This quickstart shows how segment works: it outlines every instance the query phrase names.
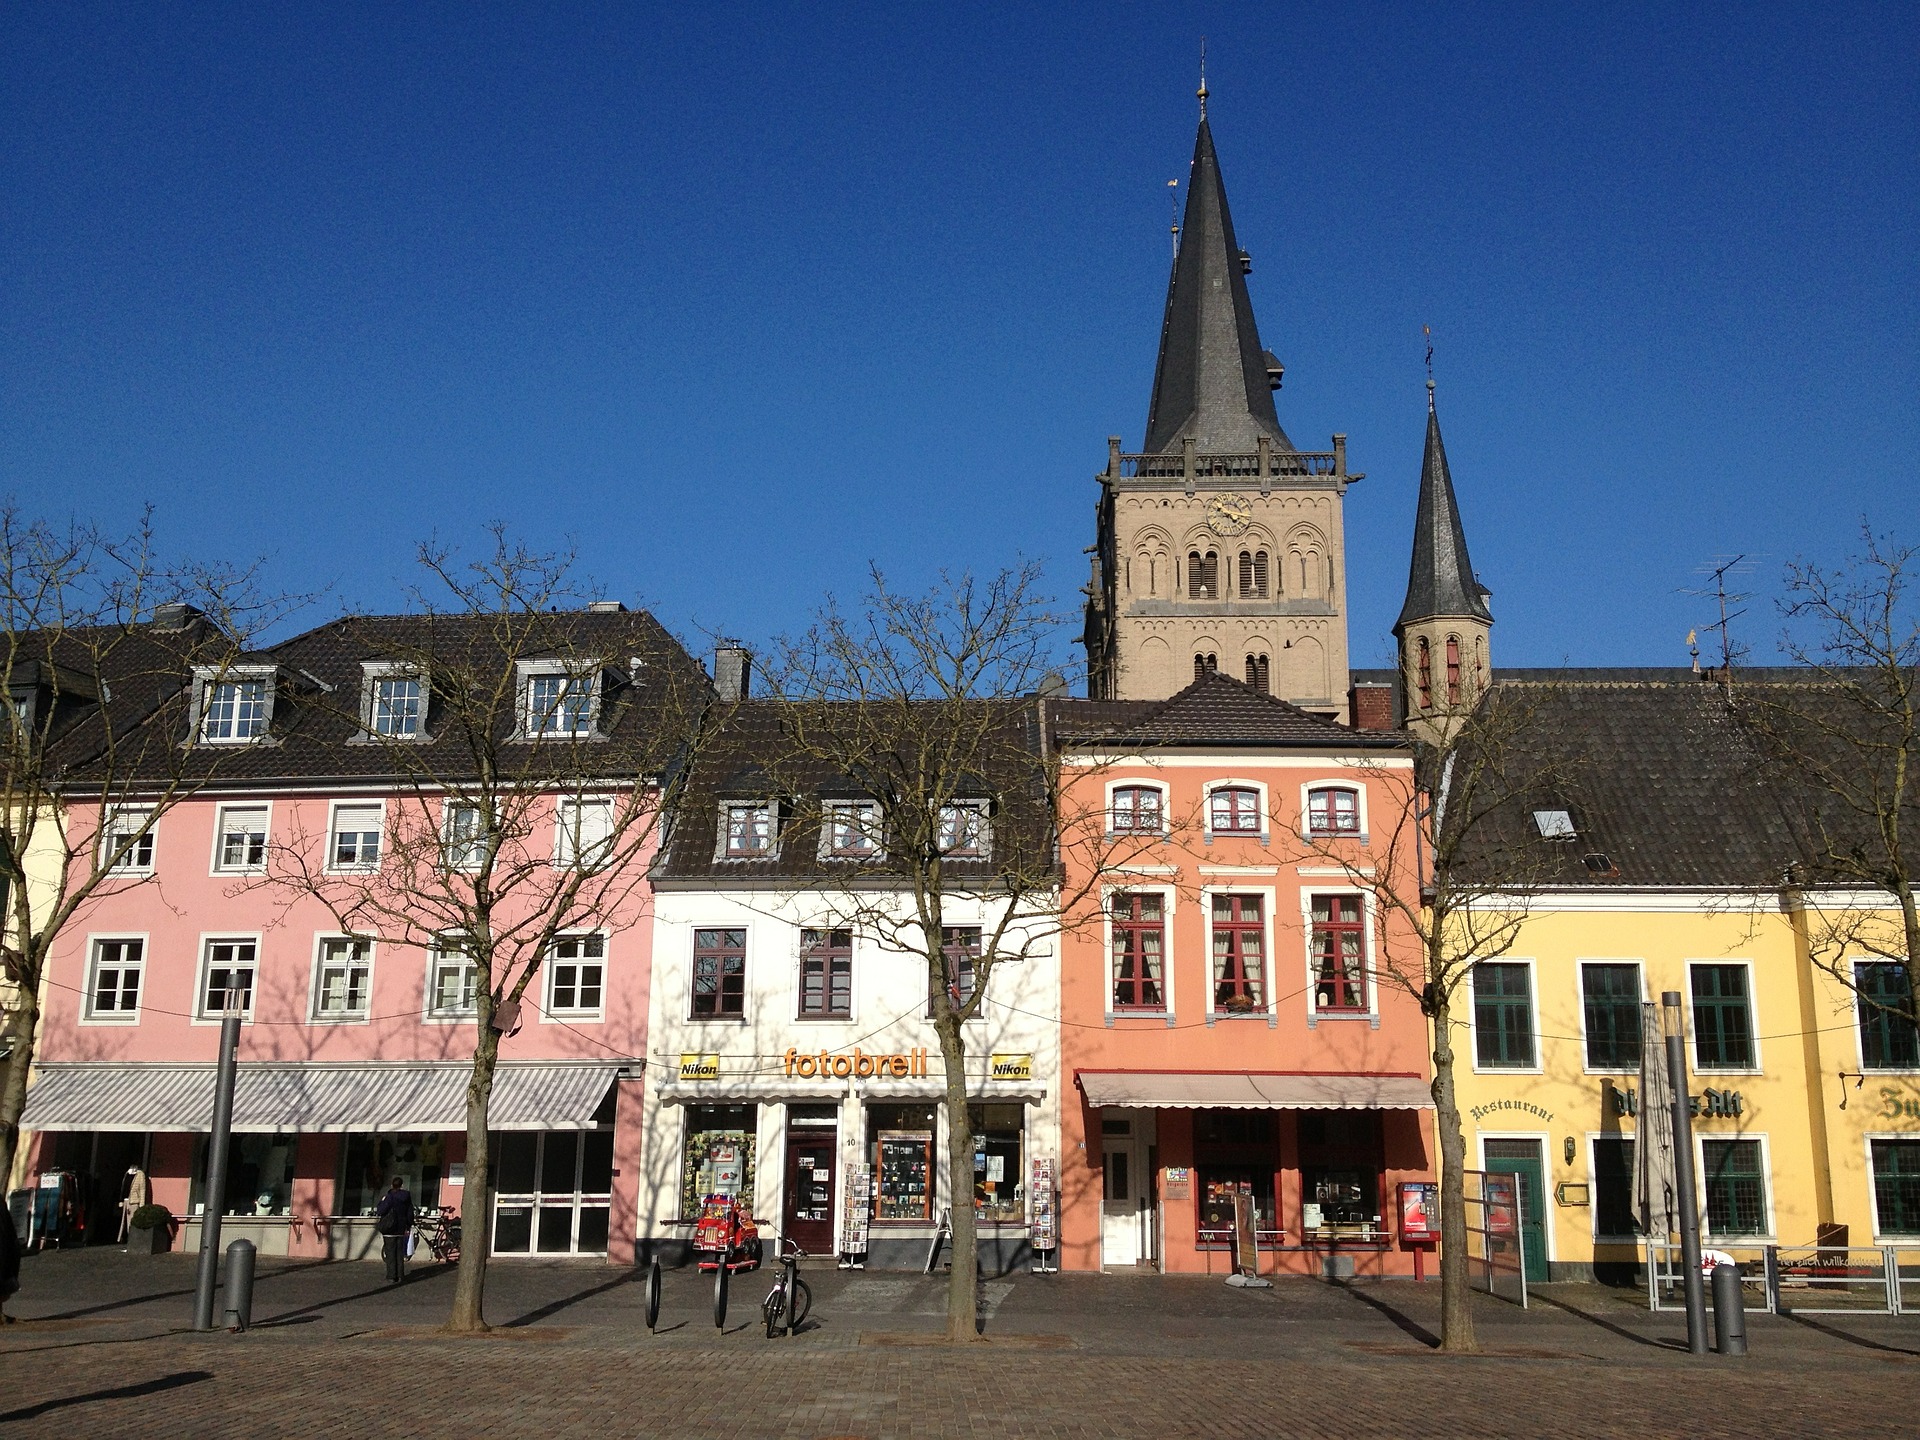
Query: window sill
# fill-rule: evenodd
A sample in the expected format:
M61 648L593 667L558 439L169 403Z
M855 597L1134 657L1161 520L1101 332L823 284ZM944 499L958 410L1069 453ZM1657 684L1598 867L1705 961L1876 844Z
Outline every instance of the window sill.
M1365 1009L1336 1009L1314 1008L1309 1013L1315 1019L1321 1021L1367 1021L1377 1019L1377 1012Z
M542 1022L573 1024L590 1023L603 1023L605 1019L604 1011L583 1012L579 1011L543 1011L541 1017Z
M1537 1065L1529 1066L1484 1066L1476 1063L1472 1068L1472 1073L1476 1075L1497 1076L1504 1075L1527 1076L1541 1076L1544 1072L1543 1067Z
M1696 1062L1691 1069L1695 1076L1762 1076L1766 1073L1763 1068L1753 1067L1728 1068L1703 1066Z
M77 1017L77 1024L91 1026L131 1026L139 1023L139 1011L123 1015L115 1013L95 1015L83 1014Z
M1889 1067L1871 1068L1863 1065L1859 1073L1869 1078L1886 1076L1891 1077L1902 1076L1909 1077L1920 1074L1920 1065L1905 1067Z
M313 1015L308 1023L315 1026L331 1026L364 1025L370 1023L370 1013L346 1015Z
M854 1017L849 1013L833 1013L831 1014L802 1014L794 1016L794 1024L842 1024L853 1023Z
M1273 1017L1271 1012L1264 1008L1248 1010L1214 1010L1211 1014L1212 1020L1254 1020L1265 1021Z
M720 1024L740 1026L746 1026L746 1016L742 1015L691 1015L687 1017L687 1023L694 1024Z

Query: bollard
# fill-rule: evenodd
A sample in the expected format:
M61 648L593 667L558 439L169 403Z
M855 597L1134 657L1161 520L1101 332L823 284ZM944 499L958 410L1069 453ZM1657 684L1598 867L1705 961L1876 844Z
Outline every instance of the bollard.
M1715 1322L1716 1350L1721 1355L1744 1356L1747 1349L1741 1281L1738 1267L1724 1262L1715 1265L1712 1276L1712 1294Z
M250 1327L256 1248L248 1239L236 1239L227 1247L224 1283L226 1328L231 1332L244 1332Z

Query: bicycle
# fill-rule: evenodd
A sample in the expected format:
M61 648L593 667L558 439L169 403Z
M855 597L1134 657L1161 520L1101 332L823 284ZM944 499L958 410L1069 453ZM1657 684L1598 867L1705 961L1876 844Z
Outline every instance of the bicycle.
M415 1231L436 1260L446 1263L457 1264L460 1258L461 1222L455 1209L448 1204L431 1208L423 1208L416 1214Z
M782 1240L776 1279L762 1306L767 1338L772 1339L783 1329L790 1337L802 1325L810 1313L812 1299L811 1290L798 1273L798 1261L807 1257L807 1253L790 1240Z

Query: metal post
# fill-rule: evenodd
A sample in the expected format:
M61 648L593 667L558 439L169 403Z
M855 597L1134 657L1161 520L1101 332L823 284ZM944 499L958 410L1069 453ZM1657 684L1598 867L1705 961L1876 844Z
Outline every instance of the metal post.
M220 1246L235 1079L235 1066L240 1017L233 1003L234 991L227 991L227 1013L223 1017L203 1206L195 1305L194 1330L207 1331L214 1328L215 1291L218 1279Z
M1709 1353L1699 1217L1684 1034L1680 1018L1681 995L1676 991L1665 991L1661 997L1665 1008L1668 1067L1673 1091L1675 1168L1689 1352L1698 1356Z
M228 1247L224 1289L224 1311L226 1328L234 1332L243 1332L250 1328L252 1298L255 1268L256 1248L250 1240L237 1239Z
M1782 1313L1779 1261L1779 1246L1770 1244L1764 1250L1764 1273L1768 1312L1776 1315Z
M1712 1287L1713 1291L1716 1349L1720 1355L1741 1356L1747 1353L1741 1278L1737 1266L1722 1261L1714 1267Z

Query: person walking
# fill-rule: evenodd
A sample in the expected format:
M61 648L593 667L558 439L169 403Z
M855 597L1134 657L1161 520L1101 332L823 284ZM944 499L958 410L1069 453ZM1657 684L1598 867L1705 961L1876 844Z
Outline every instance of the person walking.
M401 1177L396 1176L376 1208L376 1228L382 1237L382 1247L388 1284L397 1284L403 1281L406 1241L413 1224L413 1201Z

